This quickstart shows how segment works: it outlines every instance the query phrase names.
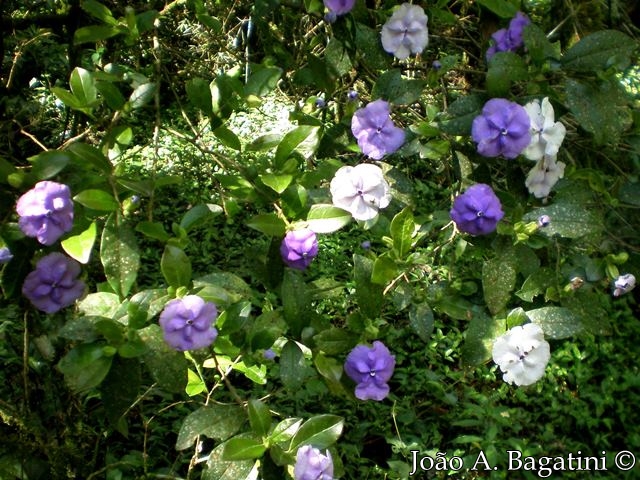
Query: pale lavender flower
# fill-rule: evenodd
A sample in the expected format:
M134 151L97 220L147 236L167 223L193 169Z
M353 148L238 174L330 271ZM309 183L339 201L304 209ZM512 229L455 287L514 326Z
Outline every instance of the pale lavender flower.
M522 326L517 326L509 330L504 334L496 339L493 345L492 352L493 361L498 365L503 373L503 380L508 383L523 386L531 385L540 379L544 374L546 366L550 358L550 344L545 340L541 327L533 323L529 323Z
M544 156L555 157L558 152L566 133L566 127L560 122L554 122L554 110L547 96L542 101L538 100L534 100L526 104L524 107L530 119L530 130L531 140L528 146L523 150L522 154L530 160L537 161L541 160Z
M172 300L166 304L158 320L163 331L165 342L171 347L179 351L193 350L203 348L212 344L217 337L217 331L213 326L217 317L217 309L215 304L211 302L206 302L200 297L196 295L188 295L184 297Z
M376 165L370 164L360 164L355 167L347 166L341 167L336 173L330 184L333 205L350 212L354 219L365 221L375 218L378 214L379 210L387 207L391 200L390 188L383 175L382 169Z
M294 480L333 480L333 461L329 451L324 454L317 448L307 445L303 445L298 450L296 456L296 462L294 468Z
M412 54L419 54L425 49L428 44L428 29L427 24L428 18L424 11L420 6L403 3L399 8L394 11L392 15L382 27L381 38L384 50L392 54L399 59L405 59Z
M324 0L324 4L327 9L336 16L344 15L350 12L353 8L356 0Z
M548 196L552 188L564 174L565 164L560 161L556 161L556 157L546 156L538 161L534 167L529 173L525 181L525 184L529 192L533 194L537 198L543 198Z
M543 228L549 226L551 222L551 218L547 215L542 215L538 218L537 223L538 227Z
M287 232L281 244L280 250L283 261L290 267L299 270L305 270L311 263L318 253L318 244L315 232L307 228L295 230Z
M388 396L390 389L387 383L393 375L395 364L395 358L381 341L374 341L372 347L361 345L356 346L348 355L345 363L344 368L348 376L356 382L355 396L361 400L373 400L380 401Z
M464 193L457 196L454 200L452 209L450 211L450 216L460 231L476 235L485 235L495 231L497 224L504 216L500 201L491 188L491 187L485 184L476 184L469 187Z
M523 31L525 27L531 23L528 17L521 12L517 12L515 16L510 22L509 27L505 29L501 29L495 32L492 36L493 43L488 49L486 53L486 60L489 61L497 52L514 52L524 45L523 36Z
M354 135L363 154L368 156L375 160L379 160L388 154L393 153L401 147L405 139L405 134L403 129L395 126L391 118L389 103L380 99L370 103L365 107L357 110L352 117L351 128Z
M81 272L80 264L74 260L58 252L54 252L40 259L36 265L36 269L27 275L23 284L22 293L38 309L46 313L54 313L72 304L84 294L85 284L77 278Z
M526 110L518 104L502 98L495 98L488 101L484 106L481 114L474 118L472 125L472 138L477 144L478 153L487 157L496 157L501 155L509 159L517 157L529 144L531 140L530 130L530 120Z
M618 276L614 283L614 287L613 296L617 297L624 294L629 292L635 287L636 283L636 279L634 275L629 273L622 275Z
M13 255L8 247L1 247L0 250L0 264L5 264L11 261L13 257Z
M43 181L37 183L33 188L21 196L17 203L16 210L19 216L19 226L25 235L36 238L40 243L48 246L53 244L65 233L72 229L74 213L69 187L66 185L50 181Z
M358 96L358 92L354 90L350 90L347 94L347 98L349 101L353 101L357 100Z

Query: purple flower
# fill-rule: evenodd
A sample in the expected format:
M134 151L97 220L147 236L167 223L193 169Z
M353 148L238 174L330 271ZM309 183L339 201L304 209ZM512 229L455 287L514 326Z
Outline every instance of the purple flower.
M188 295L182 298L172 300L166 304L164 309L160 315L159 321L164 333L164 339L167 344L178 351L193 350L206 347L213 343L217 336L217 331L213 326L217 317L217 309L215 303L207 302L197 295Z
M263 352L263 357L267 360L274 360L276 357L277 356L275 351L272 349L268 349Z
M442 67L442 65L440 61L438 60L434 60L432 64L432 68L435 70L440 70Z
M387 383L391 377L393 373L395 365L395 358L381 341L373 341L373 347L368 347L364 345L358 345L351 351L347 357L344 368L348 376L358 384L355 390L355 395L358 399L365 400L370 399L380 401L387 397L389 393L389 387Z
M0 264L5 264L9 262L10 262L13 257L13 255L8 247L3 247L1 248L0 249Z
M486 53L486 60L489 61L497 52L514 52L524 45L523 36L523 31L525 27L531 23L528 17L521 12L517 12L515 16L510 22L509 27L505 29L501 29L495 32L492 36L493 43L488 49Z
M347 98L349 101L353 101L357 100L358 96L358 92L354 90L350 90L347 94Z
M54 252L40 259L36 265L36 269L28 274L23 284L22 293L38 309L46 313L54 313L74 303L84 292L86 284L77 278L81 271L80 263L60 253Z
M324 0L324 4L327 9L336 16L347 14L349 12L353 9L356 0Z
M428 31L427 24L428 18L424 11L420 6L404 3L394 12L387 22L383 25L381 35L382 44L385 51L392 54L400 60L405 59L412 54L419 54L425 49L428 44Z
M21 196L17 202L16 211L20 217L19 226L25 235L36 238L40 243L48 246L53 244L65 233L72 229L74 212L69 187L63 184L50 181L43 181L38 183L30 190Z
M318 97L315 101L315 106L320 109L324 108L326 107L326 103L324 99L320 97Z
M542 215L538 218L537 223L538 227L543 228L549 226L551 222L551 218L547 215Z
M497 224L504 216L499 199L488 184L475 184L470 187L462 194L457 196L454 200L453 206L450 212L450 216L455 223L460 231L469 233L473 235L485 235L493 232L496 228Z
M315 232L307 228L287 232L281 244L280 250L283 261L290 267L299 270L305 270L317 255L318 251L318 244Z
M405 139L405 134L403 129L395 126L390 116L390 110L389 103L383 100L377 100L370 103L365 107L357 110L352 118L351 128L354 135L363 154L368 156L376 160L380 160L384 155L393 153L401 147Z
M500 155L510 159L517 157L529 144L531 139L530 130L530 120L526 110L518 104L501 98L495 98L488 101L484 106L481 114L474 118L472 125L472 138L477 144L477 149L480 154L487 157L496 157Z
M333 480L333 464L332 457L327 449L326 455L321 453L319 449L308 445L304 445L298 449L296 456L296 462L294 468L294 480Z

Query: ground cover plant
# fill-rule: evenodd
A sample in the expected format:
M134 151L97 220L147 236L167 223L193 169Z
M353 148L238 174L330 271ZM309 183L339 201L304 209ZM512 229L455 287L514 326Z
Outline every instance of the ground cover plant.
M0 129L0 289L1 418L0 479L241 479L571 478L638 478L640 374L635 360L640 331L635 284L640 271L640 137L637 2L549 0L416 1L304 0L130 2L67 0L51 2L2 2Z

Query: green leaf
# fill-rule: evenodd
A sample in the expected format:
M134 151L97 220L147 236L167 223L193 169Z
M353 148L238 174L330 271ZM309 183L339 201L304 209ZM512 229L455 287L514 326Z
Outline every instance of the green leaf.
M83 10L93 17L99 20L104 23L112 25L116 25L118 21L114 18L112 13L106 6L99 2L94 0L83 0L80 5Z
M325 380L332 394L340 395L342 394L346 394L346 390L340 381L342 377L344 366L342 362L337 360L334 358L325 356L323 353L318 353L314 355L314 364L318 372Z
M118 213L112 213L108 218L103 230L100 250L102 263L108 283L120 297L126 296L135 282L140 264L140 255L136 239L132 230L120 217Z
M505 332L505 324L504 319L492 318L487 315L482 310L475 309L472 313L472 317L466 332L465 340L461 352L461 356L464 363L468 366L473 366L481 364L490 358L493 345L495 339Z
M401 212L394 216L390 226L390 232L393 243L393 248L394 252L399 259L404 259L411 249L413 241L413 237L416 226L411 208L405 207Z
M276 444L281 444L290 441L299 429L302 424L303 420L299 418L286 418L280 422L276 425L273 431L270 435L270 439L271 443Z
M71 92L65 89L58 87L51 87L51 92L61 101L68 107L74 109L84 111L83 105L81 103Z
M557 59L560 55L559 48L554 47L549 41L543 30L535 24L530 24L523 29L523 39L525 47L534 63L538 65L542 65L549 59Z
M411 304L409 311L409 324L411 328L423 342L428 342L434 329L434 315L432 310L427 303L419 303L417 304Z
M107 419L112 427L121 433L126 436L128 432L127 423L124 416L135 402L138 395L141 383L140 361L122 358L115 356L111 367L108 374L100 386L100 396Z
M261 441L245 435L240 435L230 439L224 443L224 446L221 459L224 461L230 461L247 460L259 458L263 455L266 450L265 446Z
M129 108L134 110L142 107L148 103L153 97L156 92L157 84L152 82L148 82L140 85L132 92L127 103Z
M375 284L371 281L373 265L373 261L370 259L361 255L355 254L353 256L355 285L356 289L356 298L361 312L369 318L373 319L380 316L382 307L384 301L383 292L383 288L380 284Z
M515 288L516 276L516 267L509 256L502 255L484 262L482 270L482 282L485 301L491 313L495 314L501 311L505 308L511 297L511 292Z
M188 257L182 249L173 245L166 245L163 254L161 261L161 267L162 273L168 285L176 288L183 287L188 287L191 281L192 271L191 263Z
M225 446L219 444L211 453L207 462L207 467L202 474L201 480L256 480L259 478L258 471L258 460L224 461L222 457Z
M72 236L62 241L61 245L63 249L70 257L83 264L88 264L94 244L97 237L97 227L95 222L92 222L87 229L77 235Z
M264 364L247 366L243 361L234 364L233 369L240 372L244 374L244 376L253 382L260 385L265 385L267 382L266 376L267 372L267 368Z
M389 257L390 253L386 252L378 257L374 262L371 277L371 281L376 284L385 286L398 276L399 269L394 260Z
M307 218L308 228L319 234L335 232L345 226L351 221L352 217L350 213L332 205L328 204L316 204L311 206Z
M527 67L522 57L512 52L498 52L490 59L486 79L486 85L488 93L494 97L504 97L508 95L513 82L526 80L528 77L528 72Z
M205 383L201 377L195 372L194 372L190 367L187 371L187 384L185 390L188 396L192 397L200 394L207 391L207 387Z
M81 27L75 30L74 35L74 45L80 45L86 43L94 43L106 40L115 36L125 31L119 26L101 25L92 25L90 26Z
M73 197L73 200L88 208L103 211L115 211L119 209L119 205L111 193L98 189L88 189L82 191Z
M247 96L253 95L259 97L263 96L274 90L283 72L282 68L276 67L263 67L250 75L244 88L244 95Z
M507 19L514 17L518 10L513 4L505 0L477 0L478 4L488 9L497 15L502 18Z
M28 159L32 164L32 174L39 180L45 180L53 177L62 171L68 164L71 160L71 156L66 151L52 150L48 150L40 153Z
M126 102L125 98L118 87L112 83L108 81L96 81L95 86L97 90L102 96L106 102L107 106L113 110L121 110L124 106Z
M201 78L197 77L187 81L185 85L187 96L191 104L197 108L201 109L207 117L212 117L213 115L212 99L210 86L209 82Z
M570 337L580 333L583 329L582 323L579 317L568 308L560 307L544 307L527 311L526 313L533 323L539 324L547 338L556 339L562 339Z
M480 114L485 102L484 98L479 95L471 94L473 95L462 96L453 102L449 107L444 118L439 120L439 128L445 133L453 135L470 135L473 119Z
M212 132L216 138L218 138L223 145L237 151L242 151L242 145L240 140L238 137L233 131L226 127L221 125L213 130Z
M117 294L105 292L89 293L78 305L79 311L89 316L100 316L110 318L114 317L120 306L120 300Z
M277 174L268 173L259 175L260 180L266 185L279 194L283 193L293 180L293 175L289 174Z
M338 77L345 75L350 72L353 67L347 50L342 43L335 37L331 37L328 44L325 49L324 55L326 64L331 73Z
M220 441L224 441L236 433L242 426L247 418L242 408L232 405L213 404L202 407L189 414L184 420L180 428L176 442L176 449L180 451L191 447L196 438L201 435Z
M526 278L519 291L514 294L526 302L532 302L535 297L545 292L547 288L553 285L557 281L555 273L552 269L544 267L538 270L533 273Z
M212 16L205 13L197 13L196 16L197 20L205 26L210 29L215 33L222 33L222 22L217 18Z
M300 445L312 445L316 448L325 449L334 444L341 435L344 425L344 419L336 415L325 414L312 417L303 424L293 437L289 451L295 451Z
M86 162L92 165L102 173L107 175L111 173L113 169L113 167L109 159L97 148L85 143L77 142L70 145L66 148L66 151L70 152L77 157L76 162L83 164Z
M358 335L349 332L340 328L328 328L330 329L324 330L313 337L314 340L318 349L328 355L339 355L351 350L358 343Z
M408 105L418 101L426 84L426 81L402 78L401 70L397 69L393 69L385 72L379 76L373 88L372 93L372 98L381 98L397 105Z
M283 136L279 134L267 134L259 137L247 145L246 144L245 151L266 151L271 149L277 146L282 140Z
M523 325L528 322L528 318L525 311L521 307L517 307L509 312L507 316L506 322L507 324L506 328L510 329L514 327Z
M185 214L180 222L180 227L188 232L195 228L205 224L209 219L222 213L223 213L223 209L219 205L213 204L198 204L193 207Z
M619 30L601 30L586 36L566 51L561 61L565 68L581 72L593 72L606 69L614 65L622 70L630 64L631 56L639 44L630 37Z
M289 390L294 391L300 388L303 384L305 379L313 373L310 367L306 365L302 351L295 341L289 340L282 349L280 359L280 378L285 387Z
M152 324L145 328L138 330L138 334L147 347L147 351L142 358L159 387L173 393L183 393L186 386L187 380L187 363L183 353L172 349L163 341L163 334L160 326L156 324Z
M277 170L281 170L286 161L294 151L301 148L303 143L311 142L311 146L310 149L314 151L318 144L319 138L320 127L312 125L300 125L289 132L282 138L276 150L274 161L274 165Z
M274 213L267 213L265 214L259 214L254 216L246 222L247 226L253 229L261 232L268 236L281 237L285 235L286 225L284 221Z
M247 405L250 424L255 435L261 437L267 434L271 428L272 416L269 409L263 401L256 399L249 400Z
M311 320L310 314L311 300L307 286L302 277L301 272L290 269L285 269L282 282L281 290L284 318L291 330L292 335L296 338L300 336L303 328L310 324Z
M92 73L80 67L76 67L72 72L70 78L70 85L71 91L75 97L80 103L82 106L91 107L97 102L97 92Z
M392 61L392 57L383 50L381 46L379 31L374 29L363 23L355 22L355 45L358 45L357 52L362 63L371 70L375 71L388 69Z
M613 80L597 83L567 79L566 84L566 101L569 108L583 128L593 134L595 143L601 145L607 143L617 143L622 135L632 124L632 114L628 104L627 99L617 80Z
M135 226L135 231L139 232L150 238L165 242L171 237L166 231L162 223L158 222L141 221Z
M71 350L59 361L58 366L59 370L63 373L67 385L76 393L81 393L86 391L99 385L107 375L112 364L113 356L105 354L105 345L101 343L80 344Z

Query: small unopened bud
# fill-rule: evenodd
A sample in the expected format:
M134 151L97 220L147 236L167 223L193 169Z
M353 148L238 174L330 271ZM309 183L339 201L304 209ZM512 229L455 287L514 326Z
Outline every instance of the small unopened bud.
M543 228L548 226L551 222L551 220L549 216L547 215L542 215L538 218L537 225L538 223L538 227Z

